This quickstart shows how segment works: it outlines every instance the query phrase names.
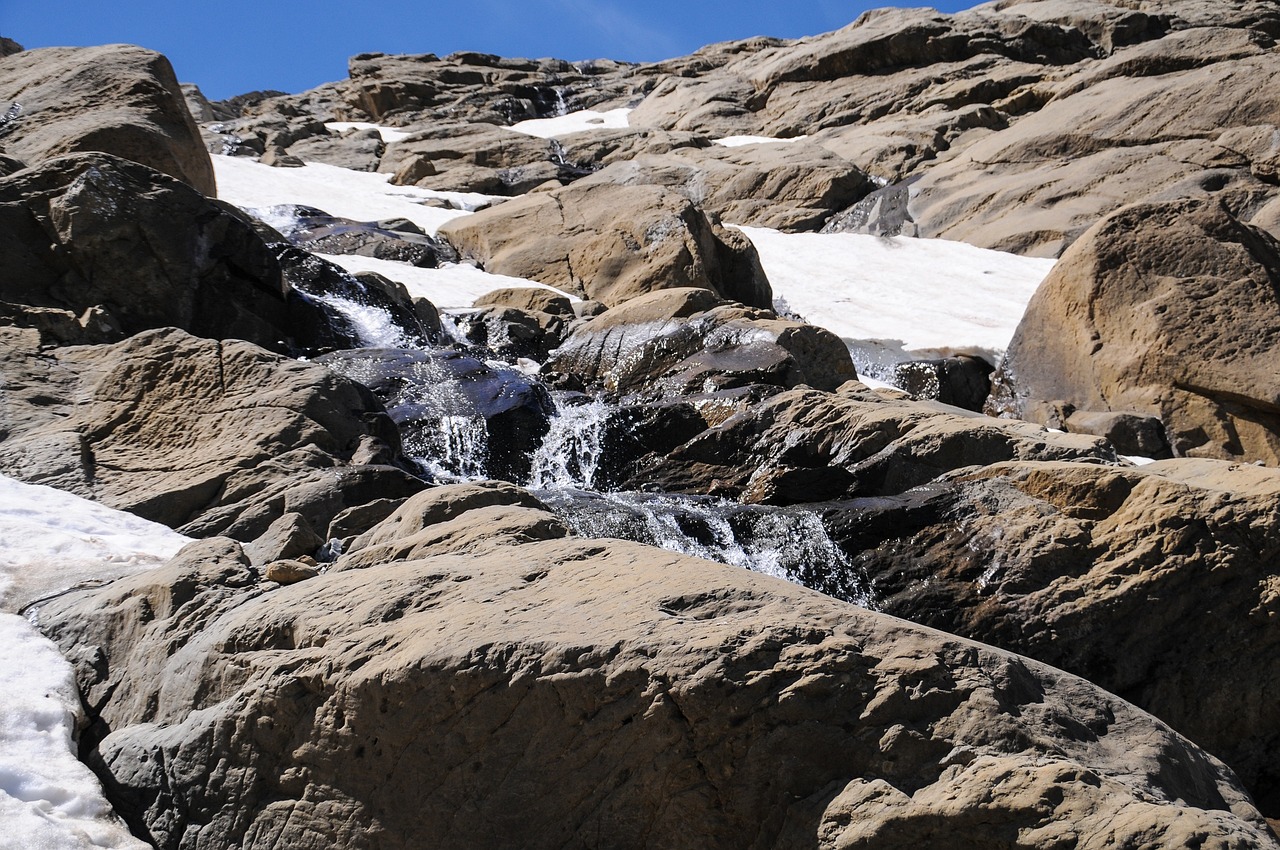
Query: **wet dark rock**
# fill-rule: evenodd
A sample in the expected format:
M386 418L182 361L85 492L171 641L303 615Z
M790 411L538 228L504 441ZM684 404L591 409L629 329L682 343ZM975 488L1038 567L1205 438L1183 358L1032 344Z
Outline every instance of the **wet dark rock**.
M895 365L892 383L919 399L930 399L972 411L982 411L991 389L991 375L996 369L982 357L959 355L935 360L909 361Z
M269 222L273 227L293 244L312 252L339 255L352 254L402 262L422 268L435 268L442 262L455 262L458 256L448 243L430 236L410 222L399 220L384 222L363 222L331 215L316 208L293 204L283 204L252 211Z
M411 349L363 349L337 352L319 357L317 361L366 385L385 406L389 415L399 425L408 454L428 457L443 453L440 432L442 417L481 417L488 436L485 468L490 476L515 481L527 480L530 467L529 455L537 448L548 429L548 417L555 411L545 387L514 369L495 367L475 358L450 350L430 351Z
M541 363L547 359L550 352L562 344L569 332L569 322L564 315L525 310L514 307L494 306L457 315L452 318L460 333L473 345L491 352L501 359L512 362L522 357Z
M1163 424L1159 418L1140 414L1109 411L1073 411L1066 418L1064 424L1067 431L1104 437L1115 446L1118 453L1125 455L1167 460L1173 456Z

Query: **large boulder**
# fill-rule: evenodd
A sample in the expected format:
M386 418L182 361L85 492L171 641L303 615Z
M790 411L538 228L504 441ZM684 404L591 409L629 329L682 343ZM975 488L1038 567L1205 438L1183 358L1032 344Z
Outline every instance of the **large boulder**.
M19 103L21 113L6 125L2 142L5 151L33 165L69 153L99 151L147 165L182 181L207 197L217 195L211 162L168 59L158 53L128 44L83 48L42 48L15 53L0 60L0 104Z
M693 286L709 289L720 295L752 306L771 307L772 293L753 246L740 232L724 228L682 195L653 186L573 185L552 191L524 196L472 215L452 220L438 231L463 254L479 260L489 272L530 279L612 306L633 297L658 289Z
M1064 411L1137 413L1161 418L1175 454L1261 461L1280 465L1280 299L1275 282L1280 273L1280 241L1240 221L1213 199L1129 206L1099 223L1066 253L1034 296L1008 350L998 380L997 409L1042 422Z
M755 383L789 388L803 384L830 391L857 376L848 348L836 335L820 327L778 318L775 313L721 301L710 291L696 288L663 289L635 298L578 325L545 365L547 371L575 375L587 384L617 395L679 396L711 389L723 390Z
M56 309L79 317L91 310L115 338L158 327L174 326L208 338L240 338L277 350L287 349L290 332L285 283L277 260L244 214L205 196L181 182L142 165L104 153L81 153L58 157L0 179L0 300L15 306L14 311L33 315Z
M877 605L888 613L1016 651L1083 676L1151 712L1232 765L1269 817L1280 818L1280 705L1267 697L1280 680L1280 575L1280 471L1205 459L1178 459L1131 469L1074 463L1015 462L955 472L930 488L894 502L851 504L829 511L826 526L851 553L853 570L869 581ZM817 589L838 589L846 579L817 566L806 582Z
M550 848L606 841L611 847L1101 847L1128 846L1276 847L1263 821L1228 770L1152 718L1086 682L1025 659L850 606L773 578L625 542L566 539L555 517L523 494L469 486L413 500L356 544L371 560L285 587L261 581L238 546L222 539L192 544L167 566L95 591L76 591L41 607L41 625L73 660L93 723L82 744L135 831L161 848L309 846L315 839L351 848L516 846Z
M341 495L345 488L360 489L368 498L409 494L423 485L391 464L397 460L398 435L382 408L363 387L322 367L284 358L245 342L202 340L175 329L146 332L117 344L40 349L35 331L6 329L0 365L6 400L0 420L0 472L26 481L54 486L192 533L230 533L249 541L286 512L303 512L318 531L353 500Z
M504 195L521 194L570 170L565 164L552 161L557 151L553 142L489 124L445 124L417 131L404 139L389 144L377 170L393 175L392 182L401 185L417 185L425 188Z

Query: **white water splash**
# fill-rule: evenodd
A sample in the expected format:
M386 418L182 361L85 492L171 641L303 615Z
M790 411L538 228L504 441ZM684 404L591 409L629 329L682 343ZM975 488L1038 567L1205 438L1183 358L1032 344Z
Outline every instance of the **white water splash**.
M532 459L530 486L536 489L567 487L593 489L597 487L596 477L603 452L602 440L610 409L603 401L595 399L586 404L560 407L550 422L550 428Z

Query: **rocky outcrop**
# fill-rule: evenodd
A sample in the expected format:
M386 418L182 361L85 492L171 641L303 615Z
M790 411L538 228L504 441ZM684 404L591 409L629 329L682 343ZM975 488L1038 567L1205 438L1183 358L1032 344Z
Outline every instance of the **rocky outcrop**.
M1268 234L1244 224L1214 200L1130 206L1099 223L1063 257L1033 298L1002 364L996 407L1036 421L1066 420L1074 412L1117 412L1159 417L1175 454L1249 460L1280 466L1280 297L1275 283L1280 273L1280 243Z
M368 564L285 587L261 582L237 546L221 539L195 543L159 570L49 602L42 609L42 625L73 659L95 723L86 742L93 761L136 832L161 848L302 846L315 834L355 850L415 845L560 847L606 839L612 847L807 846L821 847L1138 846L1274 847L1259 815L1222 765L1135 708L1086 683L1030 661L849 606L778 580L620 541L566 540L554 517L517 491L485 495L474 487L414 499L358 545L382 553Z
M681 195L652 186L573 185L553 191L528 195L444 224L438 232L463 254L481 262L486 271L534 280L610 306L657 289L694 286L709 289L724 297L757 307L771 307L772 294L754 248L742 233L722 227Z
M802 387L774 395L712 428L640 471L628 483L628 490L646 486L684 493L712 493L744 501L783 505L849 497L893 495L927 483L952 470L1016 459L1115 462L1115 451L1098 438L1050 432L1037 425L969 415L956 408L940 410L930 404L887 399L852 381L833 394Z
M643 154L611 166L584 179L583 184L657 185L685 195L691 201L728 222L790 231L818 229L831 215L852 205L876 188L872 180L852 163L815 144L800 142L789 144L757 144L737 146L681 147L663 155Z
M1263 696L1280 674L1275 623L1278 600L1275 565L1280 553L1280 471L1198 459L1162 461L1136 469L1073 463L1016 462L958 471L929 488L895 500L847 505L827 513L827 528L853 555L853 569L869 578L878 607L887 612L1027 655L1086 677L1159 717L1232 765L1269 817L1280 815L1280 772L1276 770L1280 723L1277 705ZM841 579L816 566L807 583L818 588L838 588Z
M505 125L529 118L546 117L565 110L587 108L623 93L627 88L618 83L626 66L606 59L575 64L555 59L534 60L507 58L472 52L462 52L440 57L430 54L411 55L359 54L349 61L349 80L343 85L347 103L373 120L395 125L446 120Z
M560 177L581 176L581 172L570 175L572 169L563 162L555 162L555 143L489 124L445 124L418 131L407 138L389 145L377 170L394 175L391 182L401 185L415 185L430 189L475 192L497 195L517 195Z
M720 301L711 291L695 288L661 290L630 300L577 326L546 364L545 371L572 374L589 385L619 396L638 394L659 398L763 384L788 388L803 384L830 391L857 376L847 347L837 336L821 328L778 318L775 313Z
M379 497L408 495L423 485L394 465L400 440L386 414L364 388L317 365L288 360L245 342L202 340L174 329L146 332L117 344L40 350L36 332L7 329L1 368L6 394L0 433L0 472L26 481L50 485L194 534L224 533L252 541L285 512L303 513L313 530L322 533L335 515L346 507Z
M127 44L85 48L43 48L16 53L0 61L0 103L21 105L18 116L4 125L3 150L33 166L64 154L97 151L141 163L184 182L205 196L216 196L212 165L168 59L157 53Z
M291 332L284 282L278 262L243 213L205 197L183 183L147 167L103 153L84 153L58 157L0 180L0 299L19 325L47 327L46 342L102 341L158 327L175 326L205 337L245 339L276 350L286 350ZM44 322L52 310L70 316L61 332ZM99 329L90 334L74 329L77 323Z

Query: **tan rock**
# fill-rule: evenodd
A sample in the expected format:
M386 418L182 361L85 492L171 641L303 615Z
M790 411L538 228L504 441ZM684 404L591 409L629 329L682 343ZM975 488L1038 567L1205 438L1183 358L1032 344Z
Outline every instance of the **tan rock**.
M752 306L770 306L772 295L754 248L742 233L727 229L710 220L694 205L678 194L650 186L574 185L555 191L525 196L447 223L439 232L464 254L479 260L487 271L530 279L612 306L637 295L658 289L698 286Z
M23 51L6 57L0 63L0 102L22 104L22 114L7 124L3 143L7 152L33 165L64 154L99 151L146 165L183 181L207 197L217 195L212 165L168 59L157 53L127 44L84 48L46 48Z
M1052 404L1065 403L1079 410L1134 412L1161 418L1175 454L1280 463L1280 373L1276 353L1280 345L1280 301L1273 281L1280 267L1280 246L1273 237L1242 223L1213 200L1131 206L1103 220L1070 249L1033 298L1006 355L994 403L1025 417L1044 421Z
M320 573L316 567L295 560L277 560L266 565L263 572L263 579L283 585L289 585L317 577Z
M1276 847L1256 810L1223 766L1130 705L1080 680L1030 661L837 602L776 579L619 541L539 540L475 550L441 541L409 560L326 574L290 588L246 583L247 564L225 541L206 541L159 570L50 602L42 610L44 628L74 657L86 699L106 732L91 754L130 815L162 847L198 842L251 849L305 845L314 834L353 850L412 845L560 847L594 842L603 830L611 847L808 846L822 847L1135 846ZM496 506L465 511L451 521L481 534Z

